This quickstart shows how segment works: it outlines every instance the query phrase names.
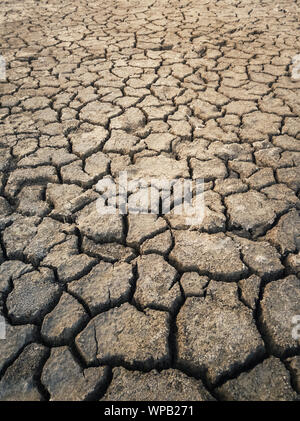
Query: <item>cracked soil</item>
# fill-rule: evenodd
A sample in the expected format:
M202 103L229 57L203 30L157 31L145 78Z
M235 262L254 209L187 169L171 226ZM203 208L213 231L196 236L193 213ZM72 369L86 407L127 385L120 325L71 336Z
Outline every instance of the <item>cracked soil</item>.
M0 315L6 328L6 339L0 339L0 400L204 400L300 400L300 327L297 336L292 334L295 317L300 317L300 81L294 57L300 54L300 0L114 0L107 2L96 0L2 0L0 6L1 54L6 62L6 77L0 83ZM95 204L100 195L94 185L104 178L116 182L120 171L126 171L134 178L204 179L205 218L196 226L188 227L177 214L99 215Z

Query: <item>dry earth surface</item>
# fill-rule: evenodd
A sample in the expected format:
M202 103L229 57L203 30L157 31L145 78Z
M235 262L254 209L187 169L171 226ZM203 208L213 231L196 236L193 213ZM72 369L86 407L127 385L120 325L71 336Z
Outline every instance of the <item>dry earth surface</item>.
M300 0L187 0L99 1L85 0L1 1L1 53L7 62L6 77L0 84L0 229L0 315L6 320L6 339L0 339L0 400L298 400L300 395L300 342L292 336L292 318L300 313L300 200L300 80L293 76L293 57L300 53ZM198 226L187 227L180 215L98 215L95 202L100 196L94 185L103 178L114 181L123 169L134 177L205 178L205 218Z

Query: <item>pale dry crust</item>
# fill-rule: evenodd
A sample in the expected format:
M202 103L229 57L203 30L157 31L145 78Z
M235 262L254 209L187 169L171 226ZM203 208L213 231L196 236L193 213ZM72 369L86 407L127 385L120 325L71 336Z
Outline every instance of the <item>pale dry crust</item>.
M6 62L6 80L0 82L0 314L6 325L6 340L0 340L0 400L64 400L133 399L140 400L167 399L293 400L299 396L299 342L291 337L291 318L299 313L300 236L299 217L300 162L299 83L293 59L300 51L298 23L299 4L288 0L279 6L272 1L246 0L235 2L160 0L104 2L87 0L36 2L25 0L21 6L10 0L2 4L2 54ZM95 206L100 196L94 185L103 178L118 183L119 172L127 170L129 178L204 179L205 214L203 220L191 228L182 215L99 215ZM136 192L131 191L131 201L140 198Z

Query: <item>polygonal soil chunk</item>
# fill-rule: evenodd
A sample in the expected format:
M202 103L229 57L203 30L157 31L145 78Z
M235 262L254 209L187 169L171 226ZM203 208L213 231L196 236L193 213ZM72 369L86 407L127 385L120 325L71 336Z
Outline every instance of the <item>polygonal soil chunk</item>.
M226 196L235 193L240 193L244 192L248 190L247 186L242 180L233 178L228 178L223 180L219 179L216 180L214 189L215 191L223 196Z
M245 178L249 177L253 174L258 170L258 167L252 162L246 162L233 160L228 162L229 169L230 169L238 173L244 182Z
M263 330L269 346L271 350L275 355L280 356L291 350L296 350L300 343L300 335L294 335L297 327L294 321L296 316L300 316L300 281L296 276L292 275L283 279L269 283L265 288L264 294L261 303L261 315L260 319Z
M284 184L277 184L265 188L260 191L265 194L269 199L274 199L278 200L283 201L290 205L296 205L297 208L299 208L300 201L299 200L295 194L295 192L289 188Z
M110 169L112 176L116 178L119 177L121 171L127 171L128 167L131 163L131 161L130 156L126 155L122 155L116 154L111 153L110 156L111 160Z
M116 243L112 243L102 244L96 243L85 236L82 241L81 247L84 252L92 256L95 256L106 261L113 263L117 261L124 261L128 262L136 256L135 252L132 248L123 246L123 245Z
M39 220L37 217L20 217L15 220L9 227L4 230L3 235L3 242L7 252L7 255L9 258L22 259L24 250L28 244L32 241L37 232L37 227Z
M41 96L37 96L32 98L28 98L24 101L23 102L23 107L27 110L35 110L45 108L49 105L49 99L46 97Z
M218 110L216 106L209 103L205 101L198 99L191 101L190 107L194 112L194 116L198 117L203 120L207 120L211 118L216 118L221 116L221 112Z
M141 110L137 108L131 107L133 108L128 108L122 115L112 118L110 126L111 126L111 129L121 129L128 132L133 132L139 128L144 126L146 121L145 117Z
M300 152L300 148L299 141L296 139L287 135L281 135L283 136L278 136L273 139L272 141L274 145L279 147L282 149L287 150L296 151Z
M220 141L215 141L210 144L208 148L209 153L218 157L223 160L233 160L248 161L252 161L252 155L251 157L252 148L249 144L245 144L231 143L227 144Z
M300 214L298 210L294 209L288 213L282 216L275 227L267 233L266 238L268 240L274 245L279 246L282 254L289 253L293 253L300 249Z
M44 182L45 183L50 182L54 183L58 182L57 172L54 166L40 166L36 168L21 168L17 169L11 173L8 179L5 190L9 196L14 196L20 189L24 184L31 184Z
M287 134L290 136L296 137L300 131L300 126L299 119L294 117L287 117L284 125L282 131L283 134Z
M67 165L66 165L61 168L61 175L63 182L69 184L67 183L77 184L81 187L87 188L91 186L92 185L94 181L94 177L93 177L89 175L84 171L83 170L83 163L80 161L76 161L72 163Z
M51 213L51 216L58 216L64 218L70 216L75 212L81 209L85 206L91 202L96 200L99 196L98 194L90 189L90 190L85 191L80 187L74 184L48 184L47 189L46 196L47 200L54 206L54 208Z
M142 214L132 215L128 214L128 231L126 241L129 246L134 247L138 247L141 243L147 239L151 238L165 230L167 228L167 224L164 219L153 214Z
M159 366L168 360L169 356L168 344L169 326L169 317L168 313L156 310L147 309L143 312L138 311L135 307L127 303L100 314L90 321L86 328L77 336L75 341L78 349L87 364L98 362L103 363L110 363L123 362L131 366L136 367L152 368Z
M39 390L37 380L40 368L47 355L47 348L42 345L33 343L34 344L27 345L21 354L17 359L6 371L0 382L0 401L40 401L44 399Z
M236 379L230 380L223 385L218 389L218 393L224 400L235 401L290 401L297 400L297 394L292 388L290 382L290 375L288 371L280 360L274 357L270 357L262 363L258 365L253 369L240 375Z
M257 110L256 102L252 101L232 101L224 107L229 114L236 114L241 116L244 114L246 114Z
M208 285L209 279L209 278L205 276L201 276L196 272L187 272L182 275L182 276L180 280L180 283L183 289L185 297L194 296L203 296L205 287Z
M293 190L298 191L300 187L300 166L296 167L288 168L281 168L276 171L277 173L277 177L279 182L285 184Z
M218 122L214 119L209 119L209 120L205 122L205 126L200 123L199 128L197 122L195 122L196 124L195 133L197 137L202 137L208 140L214 141L231 142L237 142L238 138L236 134L232 131L226 131L218 125Z
M296 357L292 357L286 360L289 366L292 377L292 381L297 392L300 393L300 356L294 356Z
M65 240L67 232L71 229L67 224L62 224L62 223L47 217L48 218L44 218L40 225L38 226L36 235L34 237L24 250L24 253L33 263L38 264L40 260L44 258L50 249L55 245Z
M33 167L45 165L49 162L58 167L61 167L62 165L66 165L78 159L77 156L68 152L63 148L55 149L57 148L44 147L46 148L40 148L35 152L21 159L18 163L18 167Z
M258 190L276 183L275 182L273 172L271 168L264 168L256 172L251 176L245 180L248 184L249 184L250 188Z
M37 334L37 327L33 325L27 324L23 326L12 326L6 322L5 327L5 339L0 339L0 371L13 360L23 347L34 340Z
M166 255L171 248L172 246L172 238L170 230L166 231L146 240L145 240L141 246L140 250L142 254L156 253L159 254Z
M198 297L187 298L177 317L178 332L177 336L178 350L178 364L198 372L205 372L209 382L214 383L227 374L233 374L236 369L243 366L250 361L264 353L264 344L256 328L251 311L238 300L237 288L235 284L230 284L217 281L210 281L206 298Z
M225 209L222 203L220 195L210 190L207 190L193 198L191 205L188 203L184 203L184 210L182 210L182 205L180 204L174 207L166 216L172 228L179 229L186 229L191 227L196 230L212 233L223 231L225 231L226 221L226 216L223 214ZM191 213L189 217L189 212ZM195 201L198 200L198 203Z
M187 231L174 231L175 245L169 256L170 258L180 270L189 271L199 271L200 274L209 275L217 279L235 280L247 272L247 268L240 259L240 255L237 244L233 240L222 233L214 234L199 233L194 231L190 231L187 236Z
M136 283L136 288L134 296L134 300L140 307L145 308L147 307L173 311L175 307L181 299L181 295L179 283L175 283L177 272L174 268L165 261L163 257L155 254L151 254L139 257L137 260L138 279Z
M300 279L300 252L296 253L298 254L289 254L286 259L285 262L285 263L287 267L290 272L296 274Z
M120 304L129 299L132 288L133 279L132 266L127 263L117 263L114 265L102 261L90 271L90 273L77 281L71 282L68 286L68 291L81 299L88 307L91 313L94 315L98 312Z
M44 266L48 266L57 270L57 274L60 281L64 283L77 279L84 275L97 263L96 259L86 255L82 253L78 254L78 240L76 236L67 236L67 240L53 247L40 264Z
M197 159L192 158L190 162L193 172L193 179L197 179L202 178L206 181L225 178L227 174L227 170L225 165L222 160L217 158L206 161L201 161Z
M196 230L213 233L225 230L226 218L223 213L225 209L222 203L220 195L210 190L197 194L197 196L193 195L193 197L185 200L184 206L182 205L180 196L177 200L177 192L175 195L175 203L170 213L165 214L167 219L172 228L179 229L187 229L191 227ZM180 186L180 183L175 186Z
M24 274L19 278L14 281L14 288L7 298L7 307L8 313L14 322L21 323L31 323L40 322L44 316L51 308L55 303L61 293L60 286L55 281L52 270L45 268L41 268L40 270Z
M42 186L25 186L17 196L18 200L18 205L17 209L20 213L31 216L37 216L42 217L46 215L51 209L47 202L43 201L43 196L45 188Z
M96 152L103 145L108 134L107 130L100 126L89 132L78 134L76 133L71 136L72 149L74 153L78 155L80 158L84 158Z
M158 151L169 151L170 149L171 142L175 139L175 136L169 133L152 133L147 137L145 138L145 142L150 150L151 149Z
M11 208L8 202L4 197L0 196L0 216L1 218L6 216L10 214L11 212Z
M97 152L88 157L85 161L85 165L84 169L87 174L97 179L101 178L105 175L107 174L110 161L110 160L107 156L107 155L101 152Z
M282 118L274 114L267 113L263 113L259 111L254 112L243 116L243 129L251 129L255 128L255 130L262 133L267 135L270 134L279 134L279 130Z
M83 189L75 184L55 184L49 183L47 186L46 197L49 202L56 208L62 207L67 201L67 203L76 197L83 193Z
M131 165L127 167L128 173L128 179L137 179L141 178L146 181L150 181L152 179L165 179L169 180L181 177L188 178L189 174L187 164L184 160L178 161L168 156L161 155L157 156L145 157L138 159L136 163Z
M82 210L78 212L77 220L77 224L81 232L88 237L97 242L107 242L122 241L123 235L123 228L122 217L117 214L100 214L96 208L96 204L97 203L93 202Z
M83 107L80 111L80 119L85 120L93 124L97 124L99 125L106 126L110 118L119 114L121 110L121 108L112 104L108 103L104 103L99 101L92 101Z
M50 401L80 401L93 398L94 394L99 392L106 381L107 371L105 367L95 367L86 369L82 369L78 364L67 347L59 347L57 348L52 348L50 357L49 358L44 366L41 379L44 385L50 394Z
M273 172L272 168L276 169L279 168L293 165L293 161L291 158L290 153L285 153L279 148L273 147L265 149L261 149L255 152L255 160L258 165L264 167L272 167L270 168L265 168L265 169Z
M44 339L52 344L59 345L67 344L77 334L84 323L88 320L88 316L83 307L76 299L64 291L56 307L49 313L44 318L41 329L41 334Z
M230 217L230 222L233 227L240 228L246 231L251 231L255 237L256 236L263 234L265 230L269 228L274 221L282 203L278 201L267 199L263 194L253 191L243 193L235 194L225 198L225 203L228 209L228 213Z
M241 253L242 251L243 260L247 266L255 272L262 277L272 277L278 275L283 271L284 267L281 263L280 259L280 255L275 248L271 246L268 242L257 242L251 241L242 237L234 236L234 240L240 245Z
M112 152L124 154L128 154L139 151L143 149L143 143L140 144L140 138L129 133L123 130L112 130L110 138L108 139L103 148L103 152Z
M136 371L129 371L122 367L117 367L113 369L113 379L104 396L101 401L174 401L210 401L214 400L213 398L205 388L200 380L196 380L175 369L164 370L159 373L157 370L153 370L148 373L143 373Z
M11 261L6 261L1 264L0 267L0 294L6 293L8 290L10 286L10 281L16 279L22 275L33 270L33 268L30 264L26 264L20 261L9 260Z
M240 280L238 284L241 291L241 300L252 309L254 310L259 298L260 287L261 283L261 278L255 275L251 275L249 278Z
M208 153L207 150L209 143L206 139L201 138L197 138L196 142L185 141L181 140L174 141L173 147L172 148L176 154L179 159L196 158L200 160L206 158L211 160L211 154Z

